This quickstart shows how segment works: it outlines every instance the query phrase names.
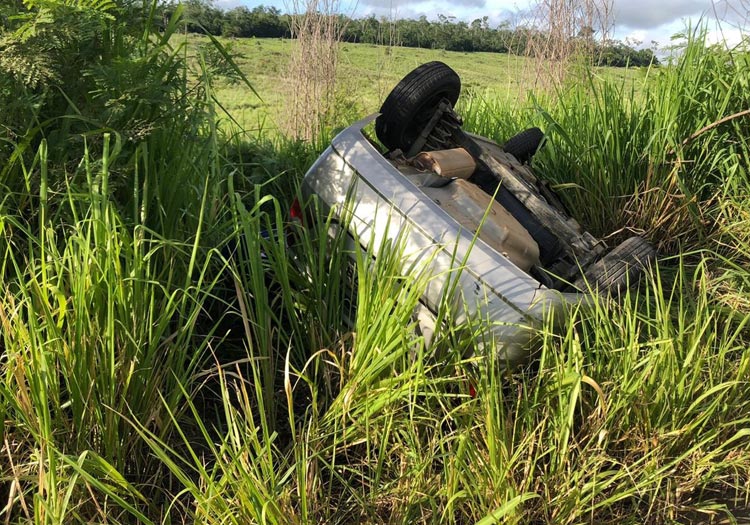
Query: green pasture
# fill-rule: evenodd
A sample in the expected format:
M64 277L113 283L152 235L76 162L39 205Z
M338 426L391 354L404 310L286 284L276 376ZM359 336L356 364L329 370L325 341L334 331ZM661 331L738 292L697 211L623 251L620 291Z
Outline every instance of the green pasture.
M344 117L363 116L376 112L392 88L410 71L422 63L437 60L444 62L457 71L461 78L464 97L473 95L490 100L500 100L509 105L525 104L529 93L550 87L544 77L544 69L530 59L510 54L458 52L366 44L341 43L340 48L338 73L336 83L337 94L336 106L343 119L339 125L345 125ZM216 95L219 102L245 130L260 130L277 132L288 96L289 58L294 41L282 39L221 39L219 41L230 46L237 65L251 81L257 95L243 83L228 84L219 77L216 82ZM645 77L645 69L595 68L594 73L598 78L630 85ZM191 54L209 41L205 36L189 35L187 40ZM576 70L577 81L583 81L587 70L581 67Z

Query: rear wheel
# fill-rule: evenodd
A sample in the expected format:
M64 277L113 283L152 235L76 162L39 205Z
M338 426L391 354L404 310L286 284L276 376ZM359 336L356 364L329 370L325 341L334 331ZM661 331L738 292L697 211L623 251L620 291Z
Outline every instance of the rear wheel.
M459 75L443 62L435 61L419 66L404 77L391 92L384 102L380 110L381 115L376 119L376 133L380 141L390 149L400 149L406 152L416 140L422 130L432 117L442 99L447 99L453 106L458 101L461 85Z
M608 291L617 292L624 290L629 286L635 283L642 272L656 257L656 250L650 243L641 237L636 236L627 239L616 247L601 259L585 270L585 278L580 279L574 284L578 288L583 290L590 289L604 294Z

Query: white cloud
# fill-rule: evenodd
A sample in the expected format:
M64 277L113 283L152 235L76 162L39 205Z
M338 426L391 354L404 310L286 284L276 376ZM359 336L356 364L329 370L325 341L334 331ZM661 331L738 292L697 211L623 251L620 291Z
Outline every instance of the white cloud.
M417 9L428 10L434 10L437 8L444 7L446 3L440 2L426 2L423 0L360 0L360 5L382 7L386 7L390 9L395 9L408 8L413 6ZM486 0L455 0L449 4L455 10L460 10L465 7L474 8L478 7L482 8L486 5Z
M403 2L403 0L361 0L352 15L358 17L373 15L401 19L417 19L423 15L429 20L434 21L438 19L438 15L443 15L467 22L487 16L490 27L495 27L512 18L517 7L509 0L500 2L496 0L459 0L455 2L448 0L424 0Z
M624 37L626 41L631 41L644 42L647 35L646 31L642 30L636 30L629 33Z
M743 35L743 31L737 28L728 27L730 28L718 29L709 31L707 35L707 40L709 44L724 44L730 48L738 46L743 40ZM744 35L748 35L745 32Z
M711 7L710 0L615 0L613 10L615 23L634 29L652 29L686 17L699 16Z
M247 2L243 2L242 0L215 0L214 5L219 8L224 9L231 9L243 5L247 6Z
M750 14L748 11L748 6L745 0L718 0L711 6L710 15L730 25L747 28L750 27Z

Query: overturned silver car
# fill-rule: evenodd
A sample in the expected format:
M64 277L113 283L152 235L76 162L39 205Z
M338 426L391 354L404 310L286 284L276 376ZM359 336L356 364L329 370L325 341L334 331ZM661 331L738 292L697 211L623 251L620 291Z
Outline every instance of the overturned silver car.
M432 277L422 299L425 312L436 312L449 288L453 296L453 318L457 323L474 316L487 322L502 364L511 367L526 360L533 350L531 333L553 312L570 303L580 303L591 289L606 293L628 286L656 254L652 246L640 237L633 237L611 250L572 219L553 191L535 177L528 163L544 139L537 127L524 131L501 146L488 139L464 132L453 108L460 93L460 77L442 62L429 62L409 73L386 98L379 115L372 115L343 130L305 175L302 193L315 196L336 215L348 217L349 234L376 257L385 239L399 237L406 245L403 269L425 266ZM362 131L373 122L384 151Z

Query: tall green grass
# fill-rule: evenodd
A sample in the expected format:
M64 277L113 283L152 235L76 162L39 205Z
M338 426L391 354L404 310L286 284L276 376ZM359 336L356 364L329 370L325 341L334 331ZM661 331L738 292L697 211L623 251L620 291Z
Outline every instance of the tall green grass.
M747 316L739 314L720 320L693 285L706 279L705 268L681 269L672 285L665 289L656 273L640 293L626 296L621 305L597 304L590 310L573 311L566 331L541 330L542 348L537 373L508 376L483 357L477 375L458 351L438 356L413 329L412 310L424 285L398 273L401 253L397 250L374 263L360 258L360 298L377 298L358 310L354 333L312 355L301 368L287 350L280 362L277 404L286 408L288 428L283 432L259 410L269 401L261 385L266 364L248 349L249 369L235 365L216 368L224 410L220 433L202 426L203 415L194 407L193 416L203 435L200 444L183 435L188 455L140 429L155 451L191 495L198 520L205 523L348 523L355 521L378 523L611 522L669 522L686 512L723 513L735 496L746 497L750 432L746 415L750 398L748 389ZM455 333L438 334L436 346L456 344ZM469 381L475 381L478 397L469 397ZM254 308L273 308L269 303L256 302ZM209 448L209 460L198 451Z
M12 474L15 481L38 475L40 483L27 495L24 486L17 496L51 506L44 519L56 524L65 520L54 499L60 497L55 479L66 460L88 454L105 462L107 472L144 484L158 474L158 467L148 461L148 452L131 428L134 419L164 438L173 430L165 407L174 411L183 405L186 393L179 389L201 369L212 332L202 333L198 326L202 305L210 295L217 279L209 257L196 258L198 231L192 244L162 240L139 224L127 224L108 196L112 165L109 155L109 139L105 136L101 161L94 163L85 152L81 169L88 180L88 193L69 191L53 200L48 193L45 143L40 147L41 185L37 237L8 209L3 210L2 265L3 380L0 391L5 416L11 422L4 427L6 441L40 457ZM164 266L164 251L183 253L185 271L179 272ZM90 498L82 487L75 487L71 505Z

